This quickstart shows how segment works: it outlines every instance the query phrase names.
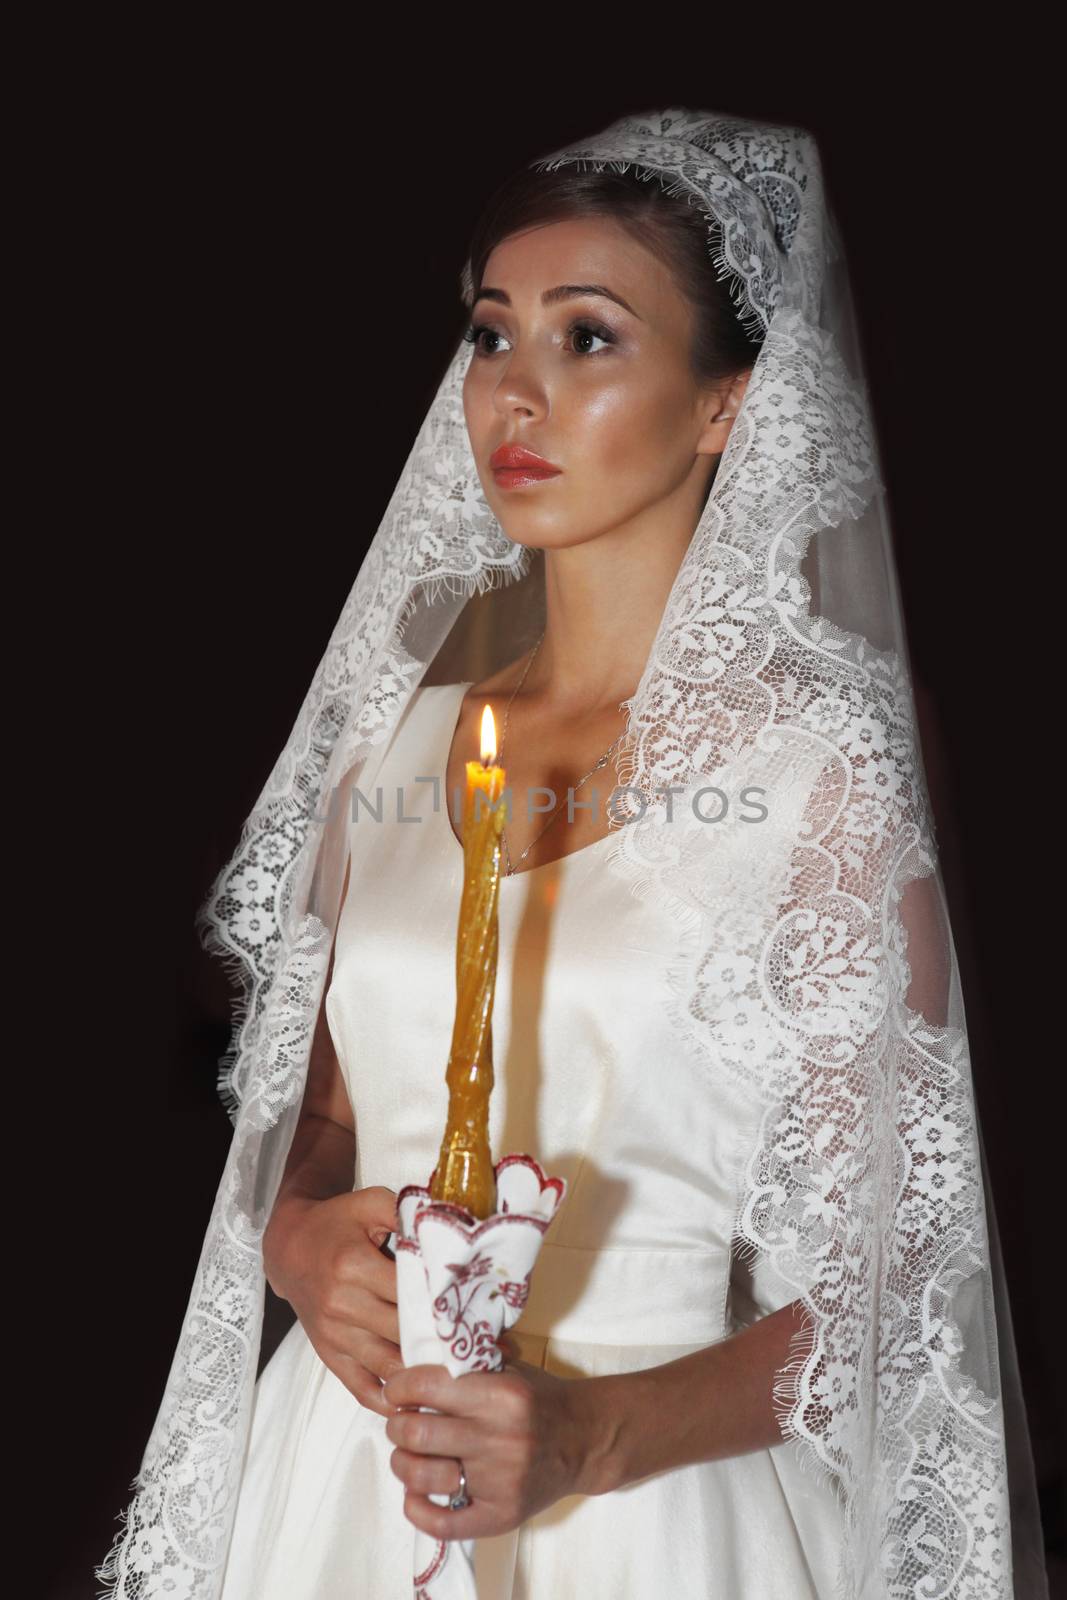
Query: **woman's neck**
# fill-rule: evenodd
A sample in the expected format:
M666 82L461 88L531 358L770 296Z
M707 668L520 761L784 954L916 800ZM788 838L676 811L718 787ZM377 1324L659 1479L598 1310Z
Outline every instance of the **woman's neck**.
M609 534L577 546L545 552L546 626L544 636L523 686L523 694L551 706L561 715L586 715L615 704L634 693L651 650L671 590L693 533L688 525L673 537L636 532L631 538Z

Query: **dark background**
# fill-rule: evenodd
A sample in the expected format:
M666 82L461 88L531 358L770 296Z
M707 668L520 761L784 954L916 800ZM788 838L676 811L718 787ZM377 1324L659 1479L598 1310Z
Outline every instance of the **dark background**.
M477 49L454 45L446 84L436 43L334 51L333 41L211 41L145 55L139 76L95 100L68 155L72 301L94 350L97 448L88 500L99 534L81 554L91 604L88 641L68 686L92 715L88 792L135 772L123 807L69 808L58 840L84 908L74 944L87 1012L62 985L50 986L45 1019L67 1040L72 1016L92 1018L64 1128L65 1286L49 1383L58 1412L79 1422L63 1439L72 1492L67 1548L43 1550L56 1598L89 1596L156 1414L232 1130L215 1092L216 1063L228 1041L228 993L222 969L198 949L192 918L281 748L463 322L456 285L469 231L488 191L516 165L636 108L682 104L808 126L820 140L829 194L847 243L887 481L929 769L1049 1542L1062 1551L1064 1360L1046 1286L1053 1267L1057 1121L1033 1113L1055 1065L1043 1005L1049 982L1027 937L1054 839L1026 764L1025 635L1007 656L999 647L1042 602L1006 587L1003 566L1016 540L1039 538L1039 518L1005 479L1019 417L1013 363L1030 334L998 248L995 204L1009 161L984 76L960 73L950 40L885 58L885 81L767 61L713 30L682 72L635 45L615 60L604 43L544 18L523 43L499 48L476 20ZM268 1344L285 1330L288 1307L270 1307Z

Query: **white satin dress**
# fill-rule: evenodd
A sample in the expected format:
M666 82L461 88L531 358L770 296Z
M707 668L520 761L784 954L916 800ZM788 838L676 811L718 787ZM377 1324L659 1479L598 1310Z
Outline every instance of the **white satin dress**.
M490 1134L494 1155L528 1151L569 1186L534 1268L529 1299L513 1332L522 1359L572 1378L653 1367L705 1347L794 1297L730 1257L740 1160L754 1109L706 1076L679 1048L665 1011L666 971L678 936L661 907L636 897L604 863L613 834L570 855L501 880ZM427 1183L437 1159L448 1104L444 1076L454 1005L454 948L464 858L445 805L445 770L466 683L416 690L374 779L385 796L380 823L364 808L351 823L352 885L340 920L326 1014L354 1110L357 1138L356 1187ZM609 1494L563 1498L513 1532L476 1543L479 1600L833 1600L844 1509L835 1488L802 1470L794 1443L658 1473ZM411 1600L413 1538L382 1417L362 1406L323 1364L296 1322L258 1378L249 1445L222 1600Z

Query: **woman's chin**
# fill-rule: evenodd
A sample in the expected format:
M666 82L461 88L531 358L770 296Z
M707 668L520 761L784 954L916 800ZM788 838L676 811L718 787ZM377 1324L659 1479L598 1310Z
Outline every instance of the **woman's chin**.
M490 503L490 507L506 537L513 543L546 552L563 549L583 542L588 535L576 534L574 522L562 522L558 515L549 520L530 511L524 514L513 506L501 507Z

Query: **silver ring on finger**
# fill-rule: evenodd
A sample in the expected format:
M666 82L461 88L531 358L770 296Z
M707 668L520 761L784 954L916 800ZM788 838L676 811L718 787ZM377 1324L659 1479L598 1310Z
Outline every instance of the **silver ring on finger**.
M460 1475L460 1481L457 1489L450 1498L449 1509L454 1510L463 1509L472 1503L468 1493L467 1476L462 1461L457 1458Z

